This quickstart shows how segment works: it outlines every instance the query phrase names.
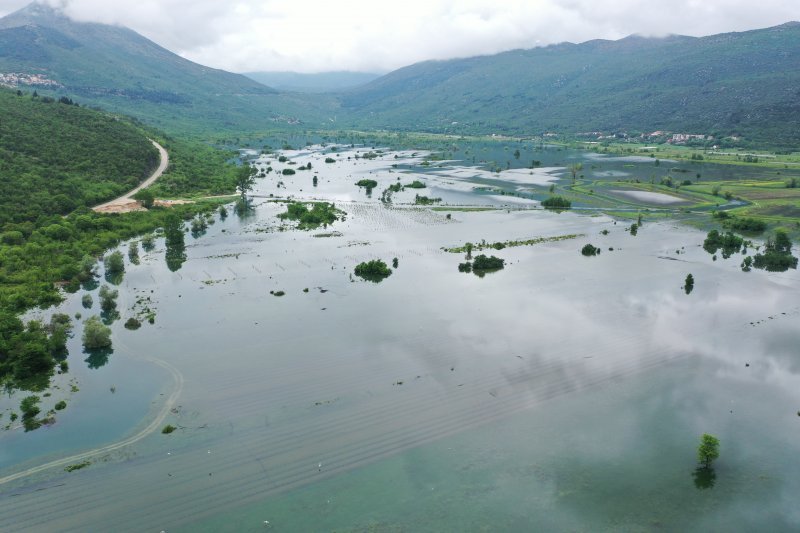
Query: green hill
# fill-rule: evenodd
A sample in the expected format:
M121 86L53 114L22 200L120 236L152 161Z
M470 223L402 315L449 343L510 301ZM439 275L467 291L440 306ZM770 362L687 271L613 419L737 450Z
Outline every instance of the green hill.
M579 44L564 44L473 58L423 62L393 72L346 94L341 102L356 126L393 129L420 129L472 133L504 133L527 134L551 131L570 133L593 131L618 132L669 130L674 132L743 135L749 140L774 145L795 145L800 138L796 125L800 116L800 24L791 23L773 28L699 38L675 36L666 38L629 37L618 41L597 40Z
M115 197L134 187L157 166L159 158L158 152L140 129L112 116L43 97L34 98L29 94L22 97L8 90L0 90L0 223L34 220L41 215L64 215L81 206L90 206Z
M0 19L0 74L19 80L41 91L51 91L58 96L62 95L141 118L166 131L266 129L272 126L301 121L315 115L316 107L299 95L284 95L244 76L202 66L182 58L125 27L72 21L56 10L39 4L31 4L23 9Z

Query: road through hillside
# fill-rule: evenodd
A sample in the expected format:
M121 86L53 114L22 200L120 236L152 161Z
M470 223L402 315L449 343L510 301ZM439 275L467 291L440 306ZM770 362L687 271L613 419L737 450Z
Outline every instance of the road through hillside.
M114 212L125 206L129 206L133 201L132 197L138 192L154 183L167 169L169 162L169 157L168 153L160 144L155 141L151 140L152 144L159 150L160 156L160 162L158 166L150 176L142 182L135 188L131 190L119 197L94 207L93 210L97 212Z

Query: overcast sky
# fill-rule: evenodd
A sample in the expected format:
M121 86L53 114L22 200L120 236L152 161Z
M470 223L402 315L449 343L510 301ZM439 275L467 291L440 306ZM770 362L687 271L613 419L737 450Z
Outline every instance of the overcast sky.
M41 0L49 4L63 6L66 13L75 19L125 25L184 57L203 64L232 71L285 70L304 72L339 70L384 72L422 60L472 56L567 41L580 42L595 38L616 39L632 34L661 35L672 33L697 36L766 27L800 19L800 0L342 0ZM0 0L0 17L24 6L29 0Z

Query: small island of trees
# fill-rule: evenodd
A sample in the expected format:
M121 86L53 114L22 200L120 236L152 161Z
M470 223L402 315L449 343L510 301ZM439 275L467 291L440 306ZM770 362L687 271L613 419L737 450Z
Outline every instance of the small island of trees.
M581 250L581 254L588 257L593 256L599 255L601 253L601 249L596 247L591 244L586 244Z
M544 208L551 209L571 209L571 202L565 198L560 196L552 196L542 201L541 204Z
M304 230L315 229L322 225L325 227L339 219L344 213L338 210L333 203L323 202L315 202L311 203L299 202L290 202L287 206L287 212L277 215L281 220L291 220L299 222L298 228Z
M392 271L386 263L381 260L372 260L358 264L355 268L354 273L358 276L368 281L379 282L391 275Z

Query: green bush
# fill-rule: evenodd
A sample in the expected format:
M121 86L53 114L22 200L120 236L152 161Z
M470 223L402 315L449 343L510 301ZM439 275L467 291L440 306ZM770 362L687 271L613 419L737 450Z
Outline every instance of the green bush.
M354 272L358 276L369 281L377 282L381 281L392 274L392 270L388 268L387 264L380 260L372 260L367 262L363 262L356 266Z
M548 209L567 209L571 208L571 202L565 198L558 196L552 196L541 202L542 206Z

